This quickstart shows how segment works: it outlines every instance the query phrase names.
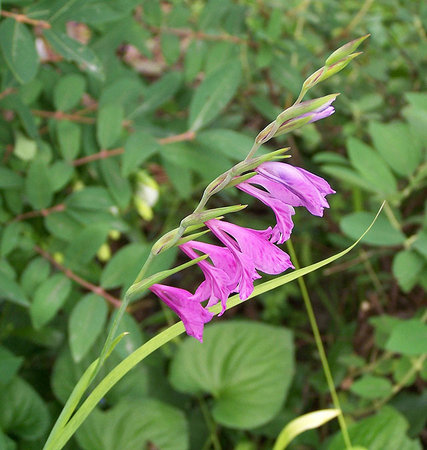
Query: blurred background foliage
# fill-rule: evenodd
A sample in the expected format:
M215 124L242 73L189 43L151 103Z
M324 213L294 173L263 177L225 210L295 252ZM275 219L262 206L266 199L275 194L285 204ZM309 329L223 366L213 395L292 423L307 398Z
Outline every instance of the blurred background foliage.
M257 133L295 100L305 78L320 66L331 51L347 41L371 32L362 55L345 70L310 91L312 98L339 91L335 116L274 140L269 149L291 146L292 162L327 178L338 194L330 198L331 208L322 220L297 210L293 240L303 266L339 252L362 233L383 199L389 200L385 211L359 248L333 265L306 278L353 443L371 450L420 449L426 444L427 393L423 390L427 376L427 269L426 159L427 95L425 89L427 4L418 1L202 0L195 1L89 0L3 0L0 23L0 406L0 449L39 449L80 374L97 355L123 291L130 285L149 251L152 240L173 227L195 207L204 185L247 154ZM268 449L286 423L302 413L330 406L331 402L297 285L293 283L242 305L207 327L204 346L184 337L163 348L119 382L66 448L88 450L149 448L170 449ZM175 319L151 294L131 304L120 329L131 332L115 350L105 371ZM262 228L272 223L271 213L236 190L227 190L214 200L212 206L250 201L251 207L235 217L240 224ZM292 443L290 449L343 449L336 422L305 433ZM195 269L175 276L170 283L193 290L202 276ZM160 257L151 271L166 269L184 258L171 250Z

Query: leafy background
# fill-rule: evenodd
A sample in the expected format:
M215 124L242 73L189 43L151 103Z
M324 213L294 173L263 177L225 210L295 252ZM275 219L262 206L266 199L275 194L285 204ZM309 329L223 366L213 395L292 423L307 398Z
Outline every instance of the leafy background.
M330 199L331 208L322 220L297 210L293 240L303 266L337 253L362 233L383 199L389 200L385 212L360 247L335 265L306 277L353 444L373 449L421 449L426 443L427 394L423 389L427 376L427 315L426 308L427 264L426 163L427 95L425 91L427 6L420 1L241 1L75 0L7 1L2 2L0 25L0 191L0 449L39 449L78 377L97 354L122 293L130 285L149 251L151 242L193 210L205 184L247 154L258 131L294 101L305 77L321 66L326 56L342 43L370 32L372 36L364 45L365 53L343 72L312 90L313 97L341 91L334 117L275 140L271 147L292 146L292 162L327 177L338 193ZM67 447L74 449L133 449L142 442L160 449L269 448L285 424L302 413L330 406L331 402L297 286L293 283L242 305L207 327L204 346L184 338L164 347L117 384ZM176 318L148 294L131 305L120 328L130 332L105 365L107 370ZM263 228L272 222L271 213L235 190L223 192L212 206L250 201L252 207L236 217L239 224ZM306 433L291 443L291 449L343 448L336 422ZM193 290L201 275L194 270L174 277L170 283ZM158 259L152 272L170 267L183 257L171 250Z

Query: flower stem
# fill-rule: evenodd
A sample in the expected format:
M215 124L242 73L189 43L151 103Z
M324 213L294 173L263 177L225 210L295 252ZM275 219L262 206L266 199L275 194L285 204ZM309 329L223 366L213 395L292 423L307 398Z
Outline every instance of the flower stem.
M307 312L309 320L313 333L325 376L331 396L334 406L334 407L340 411L338 418L339 423L345 444L346 448L350 450L353 449L351 443L346 423L343 414L335 387L331 371L328 362L314 312L312 306L310 298L303 276L299 276L298 282ZM292 261L297 271L300 268L296 254L291 240L287 240L287 247Z

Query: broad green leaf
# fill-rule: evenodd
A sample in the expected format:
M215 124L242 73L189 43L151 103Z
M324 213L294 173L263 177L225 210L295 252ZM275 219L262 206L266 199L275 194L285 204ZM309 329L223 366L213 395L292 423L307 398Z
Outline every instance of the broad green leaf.
M23 180L21 176L10 169L9 169L5 167L0 167L0 188L3 189L17 189L21 188L23 184Z
M119 166L117 162L111 158L100 160L100 166L103 178L108 188L111 195L114 199L120 209L125 209L129 204L132 194L131 187L129 181L121 176Z
M148 399L123 401L108 411L102 412L98 410L94 411L77 432L77 439L83 450L133 450L137 448L144 448L150 443L160 450L188 450L188 429L184 413L179 409L157 400Z
M205 328L203 346L194 339L187 338L179 348L172 361L170 376L171 383L178 391L196 395L209 392L214 398L212 413L217 422L228 427L244 429L260 426L274 417L282 406L293 375L293 343L291 333L286 329L258 323L242 321L218 323Z
M94 294L88 294L77 303L71 312L68 325L69 337L69 344L73 358L77 363L85 356L95 342L103 329L107 319L108 309L106 302L102 297Z
M159 143L149 134L143 131L137 131L129 136L125 144L125 151L122 157L122 162L121 173L123 177L127 177L131 173L135 172L139 169L143 162L159 151L160 147Z
M224 129L214 129L203 131L197 134L195 142L199 143L210 151L215 154L219 152L234 161L239 161L244 160L252 147L254 140L254 138L232 130ZM264 154L261 150L258 155Z
M166 172L168 177L180 198L185 199L190 198L193 188L192 175L191 169L177 165L175 161L170 161L167 156L161 153L162 159L162 165Z
M12 222L4 227L2 231L0 245L0 256L5 257L17 246L20 236L24 228L23 224L19 222Z
M31 295L40 284L47 279L50 273L50 266L49 262L45 259L41 257L36 257L28 263L23 272L20 279L20 284L22 288L26 293L26 294Z
M360 174L373 189L380 194L389 195L395 194L397 191L397 183L392 173L381 157L370 147L359 140L351 137L347 142L347 147L350 160L352 164Z
M15 282L12 278L8 277L3 271L0 271L0 299L4 299L13 303L23 306L29 306L29 302L25 293L19 284Z
M25 190L28 200L34 209L42 209L50 206L53 196L53 190L50 181L48 165L42 159L35 159L30 163L25 183Z
M374 327L375 331L375 342L377 346L383 349L385 348L385 345L388 340L391 333L395 326L399 323L399 319L395 317L386 314L382 314L382 315L370 318L369 323Z
M186 82L190 82L194 80L198 73L201 71L207 50L205 41L195 39L191 43L188 48L185 54L184 69L184 74Z
M397 278L399 285L403 292L407 293L415 286L418 281L421 272L426 263L423 257L420 256L415 252L411 250L402 250L395 255L393 259L392 270L395 277Z
M49 168L51 185L54 192L56 192L68 184L74 174L74 170L73 166L66 162L61 160L58 160L52 164Z
M18 21L11 18L5 18L0 26L0 46L4 57L9 68L17 80L22 84L28 83L36 76L39 66L39 58L35 47L35 43L33 35L26 26Z
M69 121L59 121L56 125L56 130L59 147L61 154L66 161L71 161L79 155L80 149L81 133L81 129L79 125L73 122Z
M161 47L163 56L165 60L168 65L174 65L179 58L180 54L180 41L179 37L171 33L163 32L161 35Z
M406 432L408 425L405 419L393 408L389 406L384 406L378 413L348 426L350 438L353 448L359 446L371 450L383 450L387 449L406 450L421 450L422 448L418 440L411 440L406 436ZM345 446L341 433L337 433L333 439L327 445L327 450L343 450Z
M82 96L86 88L86 80L81 74L68 74L61 77L56 84L53 91L53 99L56 110L61 111L68 111L79 105Z
M319 427L331 420L337 417L340 413L340 411L336 409L326 409L308 413L298 417L286 425L279 435L274 445L273 450L284 450L293 439L305 431Z
M367 234L364 238L363 241L368 244L381 246L384 245L397 245L402 244L405 240L405 235L401 232L393 227L385 216L383 215L378 217L377 221L372 229ZM357 238L368 226L372 222L373 214L366 212L356 212L348 215L343 218L340 223L340 226L343 232L352 239Z
M24 129L29 137L36 140L39 139L39 134L34 115L32 114L31 110L22 100L18 94L12 94L0 101L2 108L11 110L16 112L21 122Z
M52 320L58 311L64 304L71 290L72 284L70 280L64 275L60 273L57 273L42 283L35 292L33 300L30 306L30 314L34 328L39 329Z
M18 377L12 380L6 387L0 388L0 403L2 406L0 409L0 429L11 435L19 436L22 439L33 440L42 437L46 431L50 422L49 411L42 399L32 386L22 379Z
M427 324L416 319L411 319L402 321L392 328L391 334L385 346L387 350L397 353L401 353L405 355L413 355L411 356L421 355L427 353Z
M50 234L64 241L68 242L70 241L81 232L83 228L80 223L75 220L67 211L63 212L58 212L53 214L49 214L44 220L45 225Z
M114 203L111 198L108 192L104 187L100 186L90 186L74 192L68 196L66 202L67 208L89 210L107 210L114 206Z
M82 70L87 72L102 81L105 79L104 69L97 55L87 46L71 38L64 33L53 29L43 30L43 33L47 40L52 46L54 50L60 54L65 59L77 63Z
M411 175L420 163L422 158L421 147L417 141L413 139L409 128L406 124L399 122L395 122L387 124L383 124L374 122L369 122L369 132L373 141L375 146L382 156L396 173L400 175L407 176Z
M133 243L122 247L115 253L102 272L100 283L103 288L113 288L123 286L126 288L130 286L137 276L140 269L148 256L150 250L148 247L138 243Z
M37 143L33 140L28 138L22 133L18 131L16 134L15 144L13 152L17 157L24 161L30 161L35 157L37 149Z
M87 264L96 254L102 244L104 244L107 239L110 226L102 224L94 224L86 227L76 236L72 240L66 249L65 254L67 262L74 267Z
M419 233L416 240L415 240L413 244L413 248L419 252L421 254L427 259L427 230Z
M99 144L102 149L112 148L116 143L121 135L123 118L124 118L124 112L122 106L115 104L108 104L102 107L98 112L97 121L97 139Z
M198 88L192 99L190 106L189 119L189 130L197 131L201 128L206 126L216 118L227 105L234 95L239 85L241 77L241 70L239 61L235 61L222 66L207 76Z
M141 114L145 114L156 109L171 99L175 94L181 85L182 81L182 76L180 72L170 72L162 77L162 78L149 86L145 92L145 97L141 105L131 112L127 117L129 119L133 119Z
M14 378L25 359L21 355L20 357L16 356L5 347L0 346L0 371L1 375L0 382L0 390L6 385Z
M389 379L382 377L370 375L364 375L353 383L350 388L350 391L359 396L363 398L370 399L377 399L386 397L392 393L392 385Z

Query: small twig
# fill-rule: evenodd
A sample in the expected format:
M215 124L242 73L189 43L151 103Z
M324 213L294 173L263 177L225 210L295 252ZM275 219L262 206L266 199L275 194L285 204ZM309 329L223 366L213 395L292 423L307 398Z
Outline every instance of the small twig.
M16 89L11 87L8 87L10 88L6 88L3 92L0 93L0 100L1 100L7 96L11 94L16 92Z
M82 165L101 159L105 159L110 157L119 155L124 153L124 147L119 147L119 148L108 150L102 150L99 152L72 161L72 165L76 167ZM157 140L159 144L164 145L176 142L189 141L193 140L196 135L194 131L189 131L176 135L168 136L170 137L161 138Z
M32 110L32 113L37 116L45 118L52 118L58 120L65 120L88 124L94 124L96 121L96 119L92 117L84 117L79 114L68 114L61 111L52 111L36 110Z
M31 211L24 213L21 214L15 217L12 222L16 222L27 219L41 216L45 217L54 212L57 212L64 211L66 207L65 204L62 203L51 207L39 210Z
M102 288L87 281L83 279L77 275L69 269L64 266L56 261L50 254L41 248L35 245L34 250L47 260L60 271L63 272L66 277L76 282L81 286L102 297L106 300L113 306L118 309L121 305L121 301L111 295Z
M33 26L38 26L42 28L47 29L51 28L51 25L47 22L43 20L40 20L32 19L27 16L23 14L15 13L3 10L0 14L5 17L11 18L21 23L26 23Z

